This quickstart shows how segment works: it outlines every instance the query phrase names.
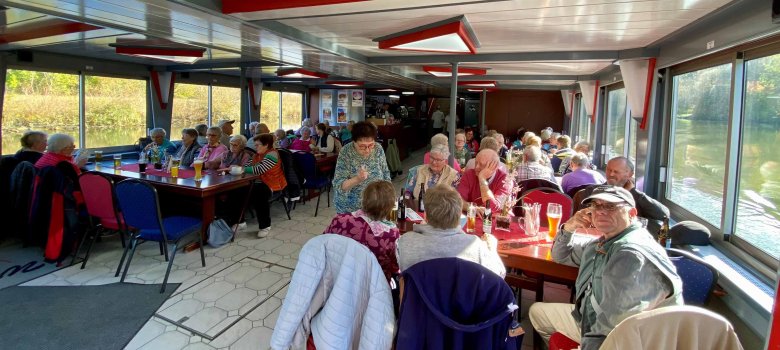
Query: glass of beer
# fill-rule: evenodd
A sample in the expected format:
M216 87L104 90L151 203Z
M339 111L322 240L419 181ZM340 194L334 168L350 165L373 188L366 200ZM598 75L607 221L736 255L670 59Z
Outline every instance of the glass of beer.
M113 157L114 168L116 169L120 169L121 165L121 154L114 154Z
M557 233L558 227L559 227L562 214L562 205L555 203L548 203L547 209L548 227L548 237L551 242Z
M171 162L170 171L172 177L177 178L178 176L179 167L180 163L180 158L172 158Z
M100 163L102 160L102 150L95 150L94 153L95 161L96 163Z
M476 217L477 209L472 203L469 207L467 213L467 220L466 229L467 233L472 233L475 231L476 225Z
M195 176L194 179L197 181L202 179L202 170L204 161L203 158L196 158L193 163L193 167L195 172Z

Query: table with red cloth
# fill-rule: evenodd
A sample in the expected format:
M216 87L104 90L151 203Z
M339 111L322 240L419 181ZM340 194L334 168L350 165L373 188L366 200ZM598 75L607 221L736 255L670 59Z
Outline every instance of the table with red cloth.
M152 166L147 166L145 173L148 175L152 175L164 177L173 177L169 171L162 170L160 169L156 169ZM194 169L180 167L179 172L177 177L183 179L194 178L195 174ZM129 164L125 164L120 167L121 170L133 172L140 173L139 165L136 163Z

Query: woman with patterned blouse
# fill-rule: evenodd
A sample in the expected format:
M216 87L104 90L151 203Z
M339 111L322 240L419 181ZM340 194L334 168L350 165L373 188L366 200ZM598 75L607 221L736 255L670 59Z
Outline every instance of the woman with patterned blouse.
M209 127L206 134L207 140L207 144L201 148L198 157L205 159L204 166L205 169L218 169L221 163L223 153L228 152L227 146L221 144L220 139L222 135L222 131L220 127Z
M362 209L349 213L337 214L323 234L336 234L351 238L367 247L376 257L389 283L392 275L399 273L399 268L395 253L396 247L396 240L401 236L394 222L387 219L395 203L395 192L392 183L385 181L376 181L369 184L363 192L362 203Z
M391 181L390 174L383 149L375 140L378 131L374 124L363 121L355 124L352 131L353 141L343 147L338 157L335 172L335 177L333 181L334 195L334 204L337 213L350 213L359 210L362 193L368 184L374 181L381 180Z
M246 148L247 140L243 135L235 135L231 137L229 142L230 148L228 152L223 153L221 164L219 170L229 171L231 166L235 165L243 167L251 164L254 153Z

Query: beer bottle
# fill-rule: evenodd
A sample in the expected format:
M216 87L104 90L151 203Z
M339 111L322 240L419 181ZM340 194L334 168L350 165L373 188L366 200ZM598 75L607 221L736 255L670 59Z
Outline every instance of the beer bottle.
M663 218L663 223L658 233L658 241L663 247L667 248L671 248L671 238L669 235L669 219L666 215Z
M397 207L398 205L397 219L400 221L404 221L406 220L406 216L405 211L406 210L405 199L403 195L399 197Z
M425 211L424 204L424 200L423 200L425 192L425 185L426 184L422 183L420 185L420 189L418 197L418 212L424 213Z

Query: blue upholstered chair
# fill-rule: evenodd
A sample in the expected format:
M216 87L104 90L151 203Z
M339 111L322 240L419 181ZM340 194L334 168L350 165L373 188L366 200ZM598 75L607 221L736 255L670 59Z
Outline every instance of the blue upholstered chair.
M125 265L120 281L123 282L126 276L133 256L138 245L146 241L163 242L164 251L168 264L160 293L164 292L175 255L180 243L188 243L192 241L200 242L200 253L203 267L206 266L201 235L202 222L199 218L180 216L175 216L163 218L160 213L158 196L154 187L147 183L136 179L127 179L117 184L115 190L119 204L126 223L132 232L131 243L125 249L116 272L117 277L129 250L130 254ZM182 240L187 237L191 240Z
M295 163L297 163L302 172L304 179L304 183L302 187L307 191L305 198L308 199L310 196L308 191L315 190L317 194L317 202L315 210L315 217L317 217L320 200L320 196L323 191L327 189L327 200L328 208L330 205L330 200L329 198L331 182L329 178L323 174L321 174L317 168L316 160L313 154L306 152L295 152L293 155Z
M676 267L683 284L683 297L686 305L702 306L707 304L719 277L719 273L714 267L697 256L687 251L671 248L666 249L668 255Z

